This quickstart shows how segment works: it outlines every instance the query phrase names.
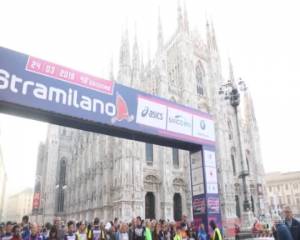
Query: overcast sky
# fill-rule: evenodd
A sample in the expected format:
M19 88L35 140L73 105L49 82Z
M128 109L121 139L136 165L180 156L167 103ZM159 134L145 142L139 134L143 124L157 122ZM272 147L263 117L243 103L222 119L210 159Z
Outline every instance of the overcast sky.
M300 116L299 111L300 69L299 65L300 47L299 23L300 19L298 1L254 0L249 1L233 0L186 0L186 3L191 29L198 28L204 39L206 18L213 19L223 64L222 65L224 78L228 77L227 58L231 57L236 77L241 77L248 83L254 100L256 114L260 130L262 154L266 172L275 171L293 171L300 170L300 161L298 151L298 143ZM122 30L128 26L132 46L135 24L137 31L137 37L146 61L149 51L152 56L156 48L158 7L160 9L165 41L175 32L177 21L177 0L171 0L147 0L73 1L52 0L32 1L0 0L0 45L102 77L108 78L110 60L113 56L116 73L121 35ZM38 144L45 139L47 124L0 114L1 144L9 180L8 191L12 193L33 185Z

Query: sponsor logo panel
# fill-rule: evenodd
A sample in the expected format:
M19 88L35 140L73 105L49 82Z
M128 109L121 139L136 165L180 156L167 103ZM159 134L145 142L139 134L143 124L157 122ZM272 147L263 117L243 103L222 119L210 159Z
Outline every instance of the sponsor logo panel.
M183 134L188 135L192 135L192 126L193 128L192 119L192 114L174 108L168 107L168 113L167 126L167 130L174 132Z
M193 116L193 136L196 137L207 140L214 141L215 141L215 138L214 125L213 121L209 119L194 115Z
M212 151L205 150L204 153L204 158L205 166L216 167L216 164L215 153Z
M216 168L210 167L205 167L205 171L206 179L207 184L212 183L217 183L217 177Z
M162 104L158 103L139 97L138 100L137 114L136 118L136 122L144 125L161 129L166 129L166 124L167 106L166 106Z

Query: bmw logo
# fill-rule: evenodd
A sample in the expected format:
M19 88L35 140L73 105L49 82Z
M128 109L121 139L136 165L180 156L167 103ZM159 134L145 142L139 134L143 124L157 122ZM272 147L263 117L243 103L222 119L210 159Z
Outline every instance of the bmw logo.
M203 131L206 127L205 121L203 120L200 121L200 126Z

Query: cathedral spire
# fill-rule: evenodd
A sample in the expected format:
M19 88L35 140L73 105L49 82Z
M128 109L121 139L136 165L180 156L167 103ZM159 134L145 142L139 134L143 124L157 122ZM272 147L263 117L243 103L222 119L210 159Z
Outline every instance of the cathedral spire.
M139 54L139 50L137 40L136 25L135 27L135 34L133 47L132 52L132 80L131 85L136 88L138 88L139 79L140 63Z
M228 59L229 65L229 82L234 83L235 83L234 73L233 70L233 66L230 58Z
M186 6L186 1L184 1L184 30L187 32L189 32L189 27L188 16Z
M121 45L120 48L119 65L119 69L118 80L122 83L126 85L129 85L130 83L130 51L128 35L128 32L127 25L125 31L122 35Z
M213 22L211 22L212 30L212 34L211 32L212 36L211 34L212 41L212 45L215 50L217 50L218 49L216 39L215 31L214 27Z
M207 19L206 26L206 39L208 48L210 51L212 47L211 36L210 26L208 21Z
M143 51L141 51L140 66L140 81L141 83L144 82L144 70L145 72L144 64L143 55ZM142 83L142 89L144 87Z
M111 57L110 68L109 76L109 80L114 81L115 80L114 77L114 70L113 61L113 57Z
M157 52L160 53L161 53L161 52L163 48L163 33L161 19L160 12L160 8L158 11L158 29L157 44Z
M177 25L178 31L181 31L183 28L183 22L182 11L180 3L180 0L178 0L177 15L178 27Z
M147 56L148 60L147 58L148 64L147 62L148 66L151 66L151 48L150 41L148 41L147 54Z

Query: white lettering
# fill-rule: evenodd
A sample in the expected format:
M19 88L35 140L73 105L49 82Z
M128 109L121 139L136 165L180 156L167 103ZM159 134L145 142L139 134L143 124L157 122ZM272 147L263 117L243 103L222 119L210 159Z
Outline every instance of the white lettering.
M52 87L50 87L49 90L49 97L48 97L50 101L52 101L55 93L55 102L60 103L60 97L62 97L62 103L65 104L66 104L66 97L67 99L66 92L64 90Z
M112 103L107 103L105 107L105 110L106 114L112 117L115 116L116 112L116 109L114 104Z
M80 107L85 110L90 111L91 111L91 99L89 97L83 96L82 95L82 100L80 102Z
M97 110L97 104L99 104L100 108L100 112L102 115L104 111L104 107L103 104L104 106L103 102L98 99L93 99L93 112L96 112Z
M4 89L8 88L9 84L9 83L8 79L10 75L9 74L7 71L0 69L0 89ZM5 76L2 76L3 75Z
M11 91L17 93L18 91L17 87L16 89L16 84L17 82L22 83L23 81L23 79L19 78L14 75L12 75L11 80L10 87Z
M73 102L73 106L77 108L79 108L79 106L77 102L77 92L75 89L74 93Z
M30 94L36 98L50 101L66 105L88 111L97 112L101 114L105 114L111 117L115 116L116 112L116 107L114 103L110 102L104 102L96 98L92 98L79 94L77 90L74 90L70 88L67 90L50 86L37 82L32 81L24 80L14 75L12 75L10 79L10 74L6 71L0 68L0 89L8 89L15 94L20 92L24 95ZM28 87L32 86L32 88Z
M30 81L24 81L22 90L22 94L26 95L27 94L28 86L31 86L29 85L34 86L34 82Z
M45 85L38 83L36 83L36 87L33 91L33 95L37 98L45 100L47 100L47 87Z
M71 89L69 89L68 100L68 106L71 106L72 104L72 99L73 93L72 95L73 90Z

